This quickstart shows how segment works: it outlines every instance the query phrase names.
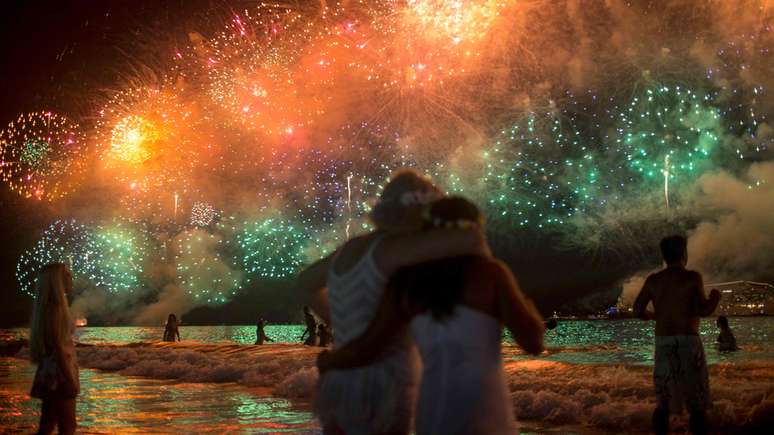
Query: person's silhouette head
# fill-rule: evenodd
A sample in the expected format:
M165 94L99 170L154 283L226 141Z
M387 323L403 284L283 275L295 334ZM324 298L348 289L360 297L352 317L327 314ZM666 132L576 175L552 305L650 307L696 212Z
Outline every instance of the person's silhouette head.
M485 217L474 203L463 197L459 196L450 196L435 201L431 206L425 217L425 228L466 228L474 225L479 227L483 227L485 221Z
M171 313L170 313L168 317L167 324L173 325L171 324L176 324L176 318L175 314Z
M303 308L303 312L307 315L311 314L311 310L309 306L304 306Z
M370 219L377 229L384 230L418 230L422 224L422 214L429 204L443 196L443 192L438 189L429 179L412 169L405 168L394 172L385 186L370 214Z
M466 281L465 275L466 266L471 260L470 256L461 256L433 262L429 265L417 265L403 268L396 273L391 280L391 285L397 288L406 290L412 303L417 307L430 310L436 319L444 319L449 317L453 314L454 308L462 299ZM481 228L485 220L483 215L475 204L465 198L458 196L452 196L439 199L433 203L423 216L424 222L423 228L427 230L442 229L466 229Z
M722 329L728 329L729 327L728 320L726 316L719 316L717 319L717 326Z
M668 237L663 238L660 243L660 248L663 258L667 265L671 265L682 264L683 266L687 264L687 241L685 237L678 235L673 235Z

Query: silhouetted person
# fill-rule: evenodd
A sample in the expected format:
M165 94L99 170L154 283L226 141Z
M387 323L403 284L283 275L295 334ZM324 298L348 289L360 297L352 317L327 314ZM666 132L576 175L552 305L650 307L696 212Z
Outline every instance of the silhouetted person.
M306 329L302 335L300 340L304 340L304 344L310 346L316 346L318 341L317 332L317 320L308 305L303 307L304 314L304 318L306 326ZM303 339L306 337L306 340Z
M350 239L333 253L309 266L298 275L297 287L323 315L329 314L329 322L334 332L334 346L343 346L361 334L373 318L384 295L388 277L398 269L436 259L465 255L489 255L489 250L483 231L477 228L422 231L424 211L431 202L443 195L428 179L414 171L406 169L395 172L385 186L369 215L374 231ZM320 375L316 411L326 434L338 433L409 434L412 415L412 400L417 382L416 358L406 330L394 342L385 355L367 366L349 370L333 370Z
M274 340L269 337L265 334L264 329L266 325L266 321L262 318L257 321L256 327L256 340L255 345L262 345L266 341L273 342Z
M80 391L79 372L75 344L72 337L74 326L69 311L66 294L72 292L73 286L72 274L64 263L50 263L39 271L36 282L36 297L34 302L29 341L31 362L38 364L29 396L42 399L41 412L38 434L51 434L57 426L59 434L74 434L76 429L76 398Z
M322 377L330 371L363 367L382 357L405 331L409 332L421 356L423 366L414 422L416 435L447 434L508 434L517 433L501 352L503 326L507 327L515 341L529 353L538 355L543 349L543 320L533 305L523 294L509 268L503 263L488 256L465 255L452 258L430 261L399 269L391 278L373 320L362 335L330 352L320 352L317 363ZM477 228L483 231L484 216L473 203L463 197L450 197L436 200L428 211L423 230L434 231L443 228Z
M318 325L317 334L319 339L318 346L323 347L327 347L332 341L333 336L331 330L329 326L323 323Z
M176 341L175 338L179 341L181 340L177 321L175 314L169 314L164 333L163 337L163 341L170 342Z
M723 351L734 351L738 349L735 337L728 324L728 319L724 316L718 316L716 323L721 331L717 338L718 350Z
M556 319L554 318L550 318L544 322L545 328L547 330L551 330L555 329L558 325L558 323Z
M711 406L708 375L704 350L698 332L700 317L711 315L720 301L720 291L713 289L708 300L704 293L702 277L699 273L685 269L687 262L687 240L681 236L670 236L661 240L660 246L666 268L648 277L634 303L634 311L637 316L646 320L656 319L655 334L654 385L657 401L652 421L654 433L664 434L668 433L670 412L681 413L684 401L690 413L689 429L694 434L707 433L706 420L706 409ZM655 312L648 311L647 306L652 301Z

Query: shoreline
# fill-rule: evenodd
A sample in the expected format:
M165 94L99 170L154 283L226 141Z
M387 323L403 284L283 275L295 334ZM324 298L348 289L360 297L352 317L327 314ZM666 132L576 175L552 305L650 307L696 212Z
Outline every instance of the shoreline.
M524 431L542 433L614 433L623 431L629 433L648 432L654 401L652 386L652 370L650 366L620 363L578 364L547 359L563 352L590 352L583 349L559 349L540 357L526 357L516 346L503 346L504 367L515 416ZM80 367L131 377L166 380L176 384L231 384L247 388L255 395L289 400L300 409L310 410L314 399L318 375L314 364L316 356L322 349L298 344L274 343L262 345L212 344L193 342L137 342L126 344L78 345L77 350ZM774 415L774 362L766 359L733 363L721 362L709 365L714 407L709 413L714 427L729 431L746 431L768 423L768 415ZM680 430L687 428L687 415L673 417L673 429ZM24 347L14 358L26 358Z

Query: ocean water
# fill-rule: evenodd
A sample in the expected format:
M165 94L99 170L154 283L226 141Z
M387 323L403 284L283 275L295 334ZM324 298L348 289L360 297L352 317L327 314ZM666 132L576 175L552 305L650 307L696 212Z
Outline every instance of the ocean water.
M79 433L136 433L140 434L163 433L316 433L318 428L308 407L300 406L288 400L265 395L259 390L246 388L232 383L183 383L172 380L163 380L123 375L92 369L81 369L81 393L77 402ZM36 429L39 416L39 401L27 396L35 367L25 360L17 358L0 358L0 433L33 433Z
M163 327L90 327L78 329L78 356L81 367L82 392L78 404L79 424L85 433L320 433L310 408L318 375L313 362L319 349L298 345L304 327L298 325L268 325L265 332L278 343L254 347L255 326L181 326L182 343L160 343ZM537 358L526 355L504 338L503 356L515 413L528 433L647 433L653 404L651 379L653 343L652 324L633 319L613 321L566 320L546 335L547 352ZM718 352L713 345L717 332L711 318L702 322L701 333L709 363L714 407L710 415L715 426L730 431L742 431L768 424L774 413L774 317L749 317L729 319L742 350L730 354ZM35 427L40 403L26 395L35 369L26 361L27 353L23 348L16 356L0 358L0 432L28 433ZM0 330L0 338L24 337L28 331L24 329ZM673 423L677 430L685 429L687 419L678 416Z

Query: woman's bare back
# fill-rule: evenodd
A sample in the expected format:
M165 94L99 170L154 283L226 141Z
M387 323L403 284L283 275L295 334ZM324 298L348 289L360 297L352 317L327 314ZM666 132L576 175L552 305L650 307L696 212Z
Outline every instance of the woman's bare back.
M489 256L471 256L468 262L464 266L464 286L460 303L468 307L488 315L504 324L510 331L517 343L529 353L536 354L542 351L542 345L544 329L542 318L532 303L524 296L508 266L501 261Z

